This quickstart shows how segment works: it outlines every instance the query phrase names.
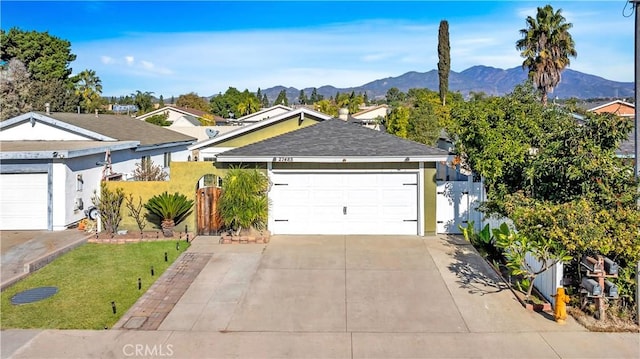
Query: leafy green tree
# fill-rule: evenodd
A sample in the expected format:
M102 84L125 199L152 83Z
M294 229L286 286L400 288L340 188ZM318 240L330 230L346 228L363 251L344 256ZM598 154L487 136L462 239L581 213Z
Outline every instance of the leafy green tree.
M159 100L158 104L160 108L164 107L165 105L163 95L161 95L159 96ZM208 110L208 105L207 108Z
M76 55L71 53L71 44L70 42L51 35L47 32L27 31L14 27L8 31L0 30L0 47L2 51L0 55L1 60L8 61L15 58L19 60L25 65L33 80L38 81L46 81L56 79L67 80L73 70L68 66L76 59Z
M323 99L314 103L314 108L315 110L320 112L331 116L336 117L338 116L338 106L332 101L327 99Z
M210 107L206 100L198 95L197 93L191 92L190 93L181 95L177 98L176 102L176 106L198 110L203 111L209 111Z
M213 97L210 101L210 107L213 114L224 118L228 118L241 117L242 115L236 113L237 111L238 105L242 100L242 93L233 87L229 87L224 94L219 94Z
M274 100L274 105L278 105L281 104L287 106L288 106L288 100L285 89L282 89L279 93L275 101Z
M262 97L261 101L261 105L264 109L265 108L269 107L269 102L266 94L263 94Z
M70 42L50 35L46 32L24 31L18 28L13 28L8 31L0 30L0 59L9 63L13 60L19 60L30 75L29 96L25 97L25 92L20 96L20 100L34 109L44 111L46 102L50 104L51 111L76 111L76 107L80 104L74 90L74 77L70 76L71 72L70 63L77 57L70 51ZM12 98L9 93L9 97L3 98L9 107L18 105L11 105ZM11 87L4 89L8 92Z
M90 113L99 108L103 102L101 97L102 89L102 84L100 78L97 76L95 71L86 69L79 73L74 79L75 85L75 93L81 100L82 106L85 110L85 113Z
M447 20L442 20L440 23L438 37L438 52L439 60L438 64L439 84L439 89L440 99L443 106L446 105L446 95L448 91L448 84L450 69L450 54L449 31L449 26Z
M577 123L571 114L564 109L556 106L545 107L539 100L536 90L530 83L516 87L513 93L501 98L492 97L459 104L451 110L452 124L447 130L456 140L456 149L466 165L485 178L489 200L482 206L490 213L498 213L511 219L520 235L529 241L509 244L529 249L529 245L546 247L553 245L552 253L563 250L576 259L585 254L599 253L615 259L627 277L621 278L621 287L625 289L624 304L633 309L635 285L625 281L640 257L640 213L636 207L638 183L630 166L615 155L615 150L632 129L630 121L610 115L589 114L581 124ZM577 263L571 261L567 267L567 273L578 273Z
M175 226L185 220L192 212L194 201L179 193L170 194L166 191L161 194L152 197L144 206L149 213L150 221L153 222L159 223L165 237L169 238L173 237Z
M568 114L558 111L555 107L545 112L535 93L535 89L529 83L516 87L513 93L503 97L493 97L480 101L461 102L451 109L452 122L448 125L447 131L455 140L457 150L465 165L484 178L489 196L499 198L507 192L514 192L521 189L526 182L525 167L532 158L528 155L532 149L542 147L542 136L545 131L551 133L574 123L573 118Z
M410 117L407 126L407 138L428 145L435 145L440 135L440 128L437 114L434 109L440 102L433 103L433 101L438 101L437 93L424 89L410 89L408 95L410 110Z
M542 95L541 100L543 104L547 105L548 94L561 82L561 73L570 63L569 57L577 57L574 40L568 30L573 27L562 15L562 9L555 11L551 5L546 6L537 8L537 13L535 18L528 16L526 20L527 27L520 30L521 39L516 42L516 47L524 58L523 67L528 68L530 78Z
M388 89L386 95L386 100L388 105L392 107L396 106L405 99L406 95L397 88L395 87L391 87L393 88Z
M390 133L402 138L408 138L408 130L410 114L410 110L403 106L399 106L394 108L388 116L386 128L388 133Z
M164 113L166 114L157 114L150 116L144 120L147 122L158 126L162 126L164 127L169 126L173 123L167 120L169 115L168 114Z
M33 81L30 89L31 95L30 101L34 109L43 110L46 108L45 104L49 103L51 112L77 112L81 104L81 99L77 94L72 84L59 79L53 79L55 80L43 81Z
M269 181L266 175L257 169L247 169L239 167L231 167L223 179L221 196L218 204L221 218L225 226L233 230L237 236L244 229L254 228L259 230L265 228L268 215L268 210L269 204L267 196Z

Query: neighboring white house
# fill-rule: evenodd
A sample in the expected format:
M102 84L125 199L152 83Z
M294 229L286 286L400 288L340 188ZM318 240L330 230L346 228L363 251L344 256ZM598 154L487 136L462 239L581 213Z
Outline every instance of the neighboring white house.
M170 161L187 161L189 156L188 146L195 142L194 138L123 115L29 112L25 114L0 122L0 162L0 230L62 230L85 217L84 210L91 206L91 199L103 178L129 180L136 165L144 160L163 166L168 173Z
M363 110L351 115L351 117L359 122L366 127L378 130L384 130L381 125L381 120L385 120L390 110L388 105L384 104L361 109Z
M234 130L222 133L209 139L196 143L189 147L194 157L198 157L198 161L214 161L216 155L225 151L267 138L285 133L308 125L314 123L330 119L331 116L304 107L300 107L260 121L243 126L234 126Z
M212 115L204 111L176 106L166 106L150 112L136 117L136 119L143 121L154 115L167 115L167 121L171 123L170 127L187 127L202 126L198 119L208 117L215 121L216 123L225 121L221 117Z

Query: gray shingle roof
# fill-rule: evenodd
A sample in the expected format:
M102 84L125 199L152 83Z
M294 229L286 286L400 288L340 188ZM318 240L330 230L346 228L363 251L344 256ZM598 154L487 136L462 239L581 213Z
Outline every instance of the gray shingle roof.
M48 117L79 127L122 141L140 141L140 146L150 146L168 143L185 142L194 142L198 139L180 133L127 116L121 115L117 115L99 114L97 118L95 114L55 113L35 112L41 115Z
M252 157L256 156L291 157L334 157L338 156L351 157L375 157L448 155L447 151L405 139L386 133L366 128L358 124L350 123L337 119L331 119L301 129L274 137L252 144L221 153L217 158L232 157Z

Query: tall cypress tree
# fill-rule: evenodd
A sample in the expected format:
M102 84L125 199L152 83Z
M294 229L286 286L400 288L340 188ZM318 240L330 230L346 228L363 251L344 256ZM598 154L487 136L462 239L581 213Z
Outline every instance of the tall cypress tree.
M446 103L446 95L448 91L448 87L450 67L450 50L448 22L445 20L441 20L439 28L438 41L438 52L439 60L438 64L439 84L439 92L441 101L444 107Z

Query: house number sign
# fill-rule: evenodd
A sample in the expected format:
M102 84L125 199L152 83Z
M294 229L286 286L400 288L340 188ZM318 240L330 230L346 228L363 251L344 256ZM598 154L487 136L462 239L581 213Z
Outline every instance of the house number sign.
M293 157L275 157L274 160L276 162L293 162Z

